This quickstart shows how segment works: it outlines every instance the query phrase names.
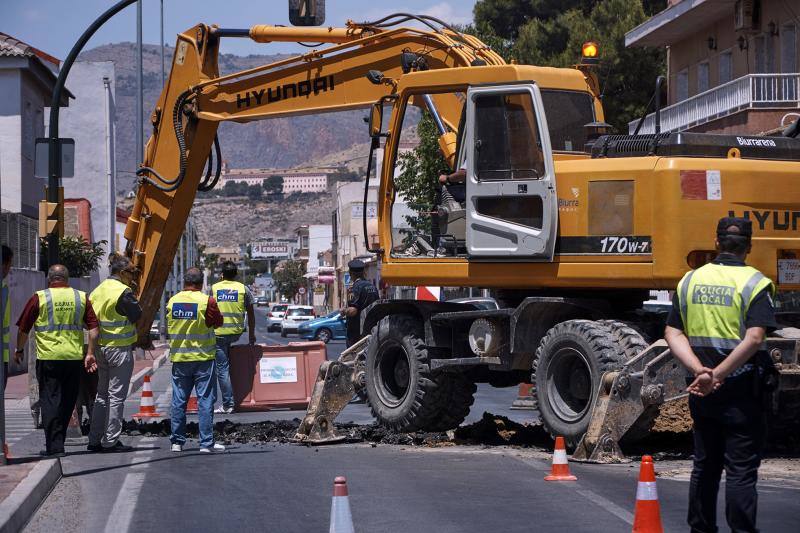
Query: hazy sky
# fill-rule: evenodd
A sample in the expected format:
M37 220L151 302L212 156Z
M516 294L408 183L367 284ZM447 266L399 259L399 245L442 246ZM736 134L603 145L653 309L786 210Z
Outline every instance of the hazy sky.
M60 59L64 59L75 41L92 21L115 2L110 0L0 0L0 31L11 35ZM246 28L256 24L288 24L288 0L164 0L165 22L165 42L174 45L176 34L200 22L232 28ZM359 21L374 20L384 15L397 12L423 13L436 16L448 22L464 24L471 21L475 0L399 0L395 1L373 0L326 0L326 25L341 25L348 19ZM135 41L136 7L134 3L111 19L88 43L86 49L113 42ZM301 47L290 43L258 44L245 39L227 39L222 42L222 52L243 55L295 51ZM143 0L143 39L145 43L157 44L159 40L159 12L160 0Z

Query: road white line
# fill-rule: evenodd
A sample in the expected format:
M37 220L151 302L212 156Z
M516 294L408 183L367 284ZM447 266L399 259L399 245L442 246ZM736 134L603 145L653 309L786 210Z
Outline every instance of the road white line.
M568 482L568 486L574 487L576 492L588 500L594 503L613 515L632 526L635 518L632 513L591 490L587 488L582 488L578 482ZM534 468L540 472L544 472L548 466L547 462L519 457L514 458Z
M145 477L145 472L136 472L127 474L110 514L104 530L107 533L127 533L129 529L131 521Z

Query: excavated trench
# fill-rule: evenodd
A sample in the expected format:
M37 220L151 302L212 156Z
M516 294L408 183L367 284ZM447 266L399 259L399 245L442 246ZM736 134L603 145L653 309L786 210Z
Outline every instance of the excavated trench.
M344 442L417 447L482 446L509 446L540 449L549 452L553 447L553 440L541 425L527 425L516 423L502 416L484 413L480 421L446 432L427 432L399 433L376 424L364 425L348 423L337 424L337 431L346 437ZM250 423L237 423L227 420L215 423L214 430L216 439L225 444L263 444L268 443L291 444L301 420L296 418L292 420L269 421ZM623 450L631 459L648 453L660 459L671 459L688 458L691 451L691 434L667 432L655 432L644 440L632 445L623 445ZM130 436L145 436L168 437L170 433L169 419L155 422L145 422L127 421L124 426L124 433ZM187 437L195 440L198 436L198 426L196 422L189 422L186 427Z

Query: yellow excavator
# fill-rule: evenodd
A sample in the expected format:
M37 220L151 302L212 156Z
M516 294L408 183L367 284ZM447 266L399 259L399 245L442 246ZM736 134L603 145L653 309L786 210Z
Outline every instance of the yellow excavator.
M365 185L365 203L375 154L382 152L377 210L378 240L366 245L380 259L382 279L390 285L478 287L492 290L498 304L494 309L477 302L380 300L361 313L361 331L367 336L336 361L324 362L297 439L315 443L337 441L334 419L356 392L364 390L377 421L398 431L440 431L457 427L468 414L478 382L502 387L531 382L543 425L552 435L564 435L576 458L593 461L622 460L619 442L646 434L661 405L683 395L685 372L660 340L665 314L645 304L651 290L672 289L686 271L714 258L713 231L718 218L730 214L752 218L755 230L750 263L777 282L781 321L796 326L800 262L800 142L792 136L762 137L675 133L608 135L595 72L597 45L587 42L581 62L572 69L508 64L480 40L429 16L402 13L339 28L314 26L324 20L324 1L289 2L299 27L257 25L243 30L200 24L178 35L169 77L151 117L153 133L148 142L133 211L126 228L127 252L139 269L138 292L145 313L138 332L144 343L197 190L212 189L220 175L221 149L216 134L220 121L247 122L284 116L368 108L371 150ZM464 184L441 186L434 205L418 205L406 198L396 178L409 168L403 149L424 117L435 125L443 164L452 172L463 168ZM767 340L767 348L781 375L771 412L776 424L797 423L800 403L800 336L789 326ZM221 77L217 61L221 39L248 38L259 43L282 42L314 43L308 53ZM425 177L438 187L437 175Z

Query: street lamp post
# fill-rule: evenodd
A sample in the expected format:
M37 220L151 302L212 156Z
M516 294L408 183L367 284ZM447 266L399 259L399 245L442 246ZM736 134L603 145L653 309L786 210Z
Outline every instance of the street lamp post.
M58 203L60 181L62 173L61 164L61 145L59 141L59 120L60 104L67 76L79 54L89 40L100 27L112 17L126 7L138 0L121 0L98 17L84 32L72 47L59 72L51 100L49 125L48 186L47 201L51 203ZM57 232L53 232L47 235L47 259L49 265L57 264L59 260L59 240Z

